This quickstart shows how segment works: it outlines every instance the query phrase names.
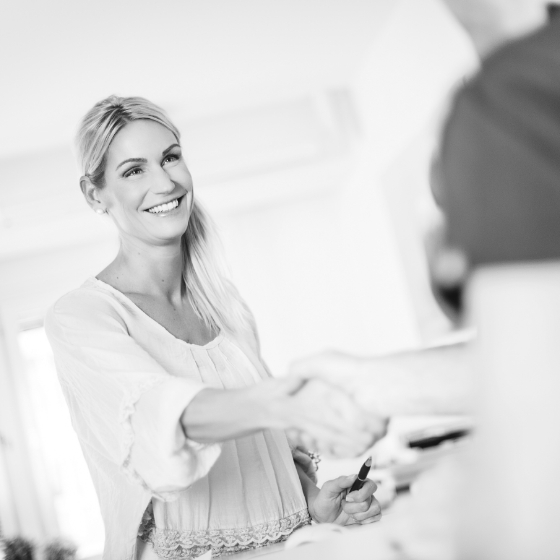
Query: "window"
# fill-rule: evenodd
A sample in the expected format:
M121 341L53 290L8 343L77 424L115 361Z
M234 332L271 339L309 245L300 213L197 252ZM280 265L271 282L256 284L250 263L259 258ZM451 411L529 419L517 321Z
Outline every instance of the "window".
M60 536L70 539L78 546L78 558L85 558L99 554L103 549L104 532L96 494L77 437L72 428L69 413L57 377L52 353L43 328L38 327L20 331L18 338L25 374L24 387L27 394L25 400L28 404L31 430L30 441L42 461L41 467L44 471L56 515Z

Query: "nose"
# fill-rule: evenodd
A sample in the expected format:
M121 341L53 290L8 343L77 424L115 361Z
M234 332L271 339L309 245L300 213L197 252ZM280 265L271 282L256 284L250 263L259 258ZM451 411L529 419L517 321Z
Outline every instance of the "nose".
M156 194L167 194L171 192L175 189L175 184L168 173L161 167L158 168L153 175L152 191Z

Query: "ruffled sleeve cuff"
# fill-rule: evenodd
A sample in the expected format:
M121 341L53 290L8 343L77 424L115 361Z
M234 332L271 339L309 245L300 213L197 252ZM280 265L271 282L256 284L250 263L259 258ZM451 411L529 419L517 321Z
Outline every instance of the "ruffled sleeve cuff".
M194 385L186 380L174 377L158 378L149 386L131 398L131 402L125 404L121 420L127 434L122 468L128 477L135 482L139 483L155 497L164 501L172 501L177 498L179 493L207 474L221 453L221 444L202 444L187 438L182 427L180 420L185 409L198 392L206 387L202 385Z

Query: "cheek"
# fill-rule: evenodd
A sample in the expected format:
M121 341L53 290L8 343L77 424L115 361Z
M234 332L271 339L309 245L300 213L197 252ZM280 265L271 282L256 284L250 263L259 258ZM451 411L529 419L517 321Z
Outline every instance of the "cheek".
M182 164L177 166L170 170L170 175L171 179L180 185L188 191L193 191L193 184L191 175L186 165Z
M110 204L108 204L108 208L113 210L113 212L121 214L137 211L142 204L143 198L139 190L131 189L124 189L120 191L113 193L110 199Z

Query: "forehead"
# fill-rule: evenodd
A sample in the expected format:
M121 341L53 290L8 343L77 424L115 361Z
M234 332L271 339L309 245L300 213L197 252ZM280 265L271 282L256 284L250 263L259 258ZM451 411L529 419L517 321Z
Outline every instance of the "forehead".
M175 136L168 128L156 122L145 119L130 122L117 133L110 146L107 153L107 161L119 160L134 157L142 157L147 158L151 156L161 156L162 151L178 141Z

